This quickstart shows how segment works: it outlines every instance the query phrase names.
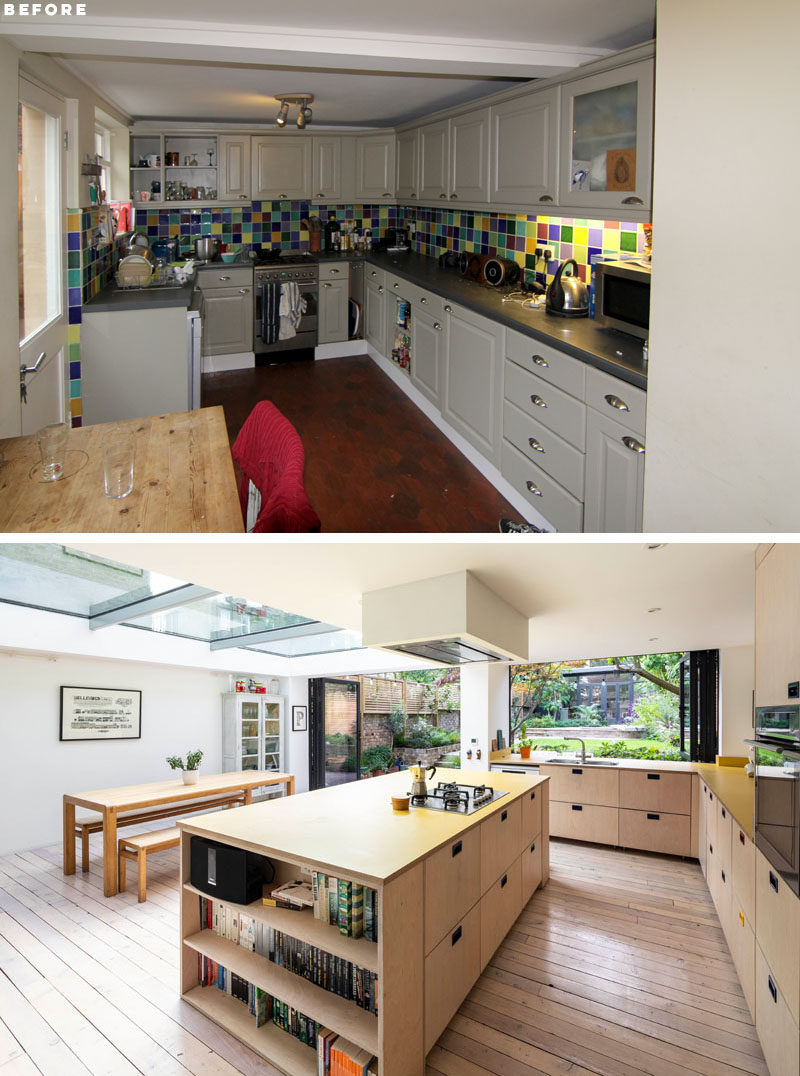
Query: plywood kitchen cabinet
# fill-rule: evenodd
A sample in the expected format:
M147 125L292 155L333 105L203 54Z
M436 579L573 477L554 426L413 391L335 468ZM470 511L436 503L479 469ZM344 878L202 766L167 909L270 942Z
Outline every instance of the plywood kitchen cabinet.
M620 807L629 809L671 813L687 816L691 814L692 800L692 774L652 770L635 770L621 769L619 774L620 788Z
M519 857L522 821L522 803L518 800L502 807L481 825L481 892L485 893L514 860Z
M425 953L430 953L450 930L454 920L458 920L476 905L481 895L481 830L475 829L449 842L425 860ZM446 902L439 900L439 895L445 892L450 893L450 899Z
M219 196L220 201L249 201L251 186L251 139L249 135L221 135L218 140Z
M458 1008L463 997L464 984L474 982L482 970L481 956L482 952L483 910L481 904L476 904L453 928L425 960L425 978L426 988L424 1021L425 1035L424 1049L426 1054L431 1050Z
M518 856L493 883L483 895L480 906L481 922L480 970L484 969L503 940L520 913L522 906L522 876L521 857Z
M550 824L552 836L614 846L619 845L619 813L618 808L571 802L564 802L553 799L550 805Z
M393 200L395 196L395 181L396 140L394 132L386 134L361 136L356 137L356 174L355 195L357 201L379 203Z
M591 804L617 808L619 804L619 770L615 767L582 766L578 763L572 764L541 764L539 772L550 778L550 795L551 811L554 801L581 804Z
M758 941L755 946L755 1023L770 1076L795 1076L800 1070L800 1030Z
M731 869L735 899L752 928L755 923L755 876L756 852L754 843L737 822L733 819L732 827Z
M307 199L312 188L312 138L308 135L288 135L282 132L276 135L252 137L252 171L251 196L253 200L296 200Z
M516 98L491 107L490 130L490 150L491 154L489 199L494 204L506 204L516 209L533 208L540 212L556 204L558 172L558 125L559 93L558 86Z
M499 465L501 440L502 354L503 330L501 326L462 307L453 305L449 323L449 336L444 383L443 417L493 464Z
M777 983L795 1023L800 1025L800 901L762 853L756 848L756 915L755 926L758 943L771 972Z
M349 266L348 262L330 263L321 262L319 266L318 344L347 341L349 333Z
M788 683L800 680L800 547L796 544L777 543L762 555L756 567L755 610L755 702L757 706L774 706L798 701L788 699Z
M194 286L202 292L201 308L203 320L202 351L203 355L239 354L253 351L254 322L253 274L250 268L228 268L223 266L218 269L198 271Z

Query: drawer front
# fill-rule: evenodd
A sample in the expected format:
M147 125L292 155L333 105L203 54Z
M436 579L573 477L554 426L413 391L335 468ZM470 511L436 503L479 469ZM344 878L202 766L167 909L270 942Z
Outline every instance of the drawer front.
M619 803L619 770L614 768L582 767L578 764L572 766L559 764L555 765L541 764L539 774L549 776L551 780L550 789L550 801L560 801L618 807Z
M656 811L621 809L619 813L619 844L623 847L640 849L667 854L686 856L691 855L691 821L689 815L679 815Z
M370 264L365 264L365 280L370 281L377 285L384 286L386 285L386 274L384 270Z
M319 262L319 280L349 280L350 267L348 262L341 261L335 262Z
M583 524L583 504L511 444L503 439L501 447L501 473L521 495L539 511L551 525L561 532L574 533L581 532Z
M521 858L517 857L484 895L481 901L481 970L485 967L505 937L520 913L522 905L522 889Z
M414 305L436 317L443 317L450 313L452 308L448 301L442 297L419 288L415 289Z
M506 361L504 365L505 397L581 451L585 449L586 408L584 404L551 384L542 378L523 369L512 362Z
M618 811L616 807L608 807L586 804L550 801L550 832L552 836L610 845L617 845L619 841Z
M537 838L527 845L521 857L522 893L522 907L526 905L542 882L542 849L541 838Z
M705 784L701 784L701 796L705 805L706 819L706 833L708 842L716 842L717 834L717 798L713 792Z
M590 367L586 372L586 403L601 413L613 418L618 422L634 431L645 432L646 392Z
M719 861L722 867L730 874L732 865L732 836L733 832L732 819L730 813L721 801L717 799L716 837L719 850Z
M466 994L480 974L481 966L481 917L480 904L476 904L460 923L454 927L425 959L424 1014L425 1053L430 1050L444 1030Z
M481 856L481 893L485 893L519 856L522 815L522 803L518 800L501 807L480 826Z
M583 501L584 487L585 457L583 453L511 402L505 399L503 413L503 437L553 478L579 501Z
M509 329L506 335L506 357L529 372L536 374L569 394L582 400L585 393L586 367L581 361L562 352L549 345Z
M524 851L532 840L540 835L542 830L542 792L540 787L526 792L522 798L521 851Z
M253 287L254 277L252 268L229 268L223 264L220 268L202 270L197 272L195 280L197 285L205 292L220 288Z
M770 1076L796 1076L800 1069L800 1031L760 946L760 936L755 947L755 987L756 1027L769 1071Z
M730 929L726 934L732 958L751 1016L755 1017L755 938L751 922L746 916L740 904L736 901L734 893Z
M800 901L772 867L760 851L756 850L756 935L759 945L795 1021L800 1023Z
M730 872L717 861L715 865L715 873L712 879L713 885L709 885L720 922L726 935L729 933L731 922L733 901L732 896L732 885Z
M745 916L750 924L755 923L755 844L734 820L732 826L731 870L735 900L738 901Z
M692 785L692 775L687 773L672 773L660 771L642 771L621 769L620 774L620 806L637 810L685 815L691 815Z
M480 898L480 860L481 844L479 828L474 828L431 855L425 862L424 868L425 882L425 954L430 953L443 938Z

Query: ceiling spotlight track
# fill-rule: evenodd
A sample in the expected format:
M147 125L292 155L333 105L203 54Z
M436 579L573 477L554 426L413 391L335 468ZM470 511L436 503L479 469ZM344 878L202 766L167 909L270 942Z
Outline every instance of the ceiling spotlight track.
M287 122L290 105L297 105L299 109L296 123L298 128L303 129L312 121L312 110L309 106L314 100L314 95L309 93L282 93L275 95L275 100L280 101L280 109L276 119L277 126L284 127Z

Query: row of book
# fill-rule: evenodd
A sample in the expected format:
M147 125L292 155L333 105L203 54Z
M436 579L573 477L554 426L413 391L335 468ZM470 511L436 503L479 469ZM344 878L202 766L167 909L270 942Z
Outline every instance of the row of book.
M377 1076L378 1068L376 1058L367 1051L327 1028L320 1028L317 1038L318 1076Z
M312 874L313 914L318 920L337 926L341 935L353 937L364 937L371 941L378 942L377 893L375 889L316 871Z
M355 1003L363 1009L377 1015L378 1009L378 981L377 974L309 943L295 938L264 923L234 905L226 905L205 897L199 897L201 924L219 936L236 943L242 948L257 954L326 990Z

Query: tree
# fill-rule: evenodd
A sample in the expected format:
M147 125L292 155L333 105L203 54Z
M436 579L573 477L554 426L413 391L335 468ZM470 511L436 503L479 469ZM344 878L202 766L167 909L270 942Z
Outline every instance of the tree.
M680 662L684 656L683 652L672 652L663 654L637 655L607 659L608 663L615 665L618 671L632 673L647 680L663 690L676 695L680 695L680 687L678 682L680 673Z
M512 743L521 725L530 721L530 715L540 706L552 711L566 704L574 688L561 677L565 669L585 664L579 661L543 663L510 666L510 739Z

